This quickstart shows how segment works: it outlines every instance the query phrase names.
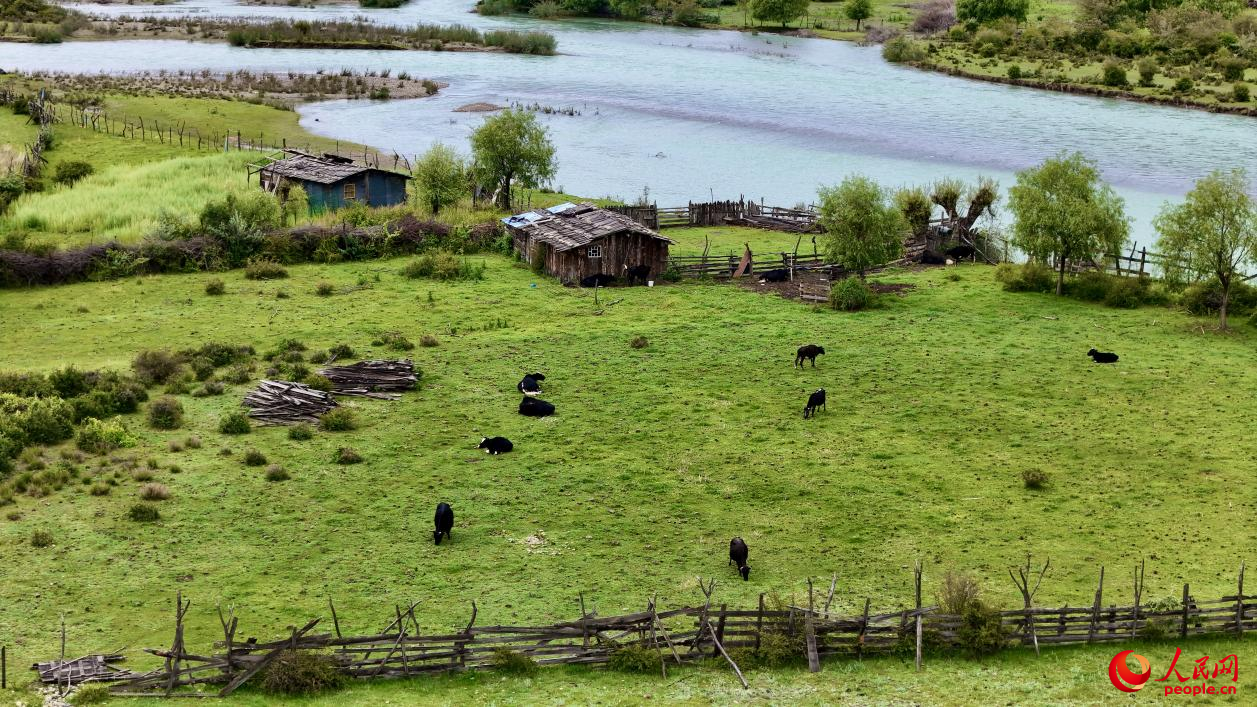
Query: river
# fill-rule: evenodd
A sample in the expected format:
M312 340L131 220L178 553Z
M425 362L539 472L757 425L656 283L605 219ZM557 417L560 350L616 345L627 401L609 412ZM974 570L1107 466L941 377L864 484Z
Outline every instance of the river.
M1151 243L1151 220L1163 202L1184 195L1194 180L1215 168L1240 166L1257 176L1257 122L1250 118L983 83L900 67L882 61L879 49L840 42L592 20L544 21L469 14L470 0L416 0L399 9L367 11L354 7L303 8L235 5L227 0L192 0L164 6L78 5L89 13L327 18L365 15L380 23L460 23L485 28L543 29L557 35L560 56L544 57L483 53L243 49L212 43L136 40L35 45L0 44L0 66L7 69L118 72L161 69L262 70L390 70L450 83L437 97L419 100L321 102L300 107L301 125L315 133L413 155L438 140L463 148L482 115L452 112L459 105L479 101L573 107L581 114L542 116L558 148L559 168L555 186L580 195L634 198L646 192L661 205L744 195L786 205L812 200L818 187L860 172L889 185L923 184L944 176L996 178L1005 188L1014 182L1014 173L1061 150L1078 150L1094 159L1127 203L1136 242Z

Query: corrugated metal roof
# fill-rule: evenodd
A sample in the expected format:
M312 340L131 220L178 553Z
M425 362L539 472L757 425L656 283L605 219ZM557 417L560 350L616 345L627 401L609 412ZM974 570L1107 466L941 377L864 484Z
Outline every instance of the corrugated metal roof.
M672 243L669 239L642 225L625 215L603 209L588 203L575 204L568 202L548 209L536 210L501 219L507 226L523 232L561 252L586 245L600 238L619 233L635 233Z

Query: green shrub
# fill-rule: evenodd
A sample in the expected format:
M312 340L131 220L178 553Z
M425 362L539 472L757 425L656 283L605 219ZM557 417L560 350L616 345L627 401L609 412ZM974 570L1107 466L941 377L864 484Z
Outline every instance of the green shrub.
M135 522L154 522L161 519L160 513L157 507L151 504L143 503L138 503L131 506L127 514L130 519Z
M305 441L311 439L314 435L314 429L310 424L301 423L288 428L288 435L289 439L297 441Z
M1036 490L1042 489L1048 482L1049 478L1048 474L1041 469L1033 468L1022 470L1021 476L1025 487L1029 489Z
M184 441L184 445L189 449L200 449L202 446L202 442L199 437L195 436L190 436Z
M350 431L357 428L357 421L354 412L347 408L339 407L331 410L323 414L319 419L319 428L324 431L332 432L339 431Z
M193 391L192 394L195 397L202 397L215 396L223 394L225 390L224 384L219 381L206 381L201 388Z
M1106 306L1117 308L1130 309L1137 308L1144 304L1148 296L1148 281L1141 277L1113 277L1103 301Z
M1113 278L1105 273L1095 270L1091 270L1082 273L1066 281L1065 293L1074 298L1090 302L1102 302L1108 294L1112 285L1111 281Z
M154 474L151 470L141 469L132 472L131 477L134 481L141 482L146 482L150 481L154 478Z
M423 254L403 267L399 273L405 277L414 279L429 278L440 280L482 280L486 267L483 262L475 266L468 260L445 250L439 250Z
M219 432L225 434L248 434L251 430L251 424L246 414L242 411L234 411L222 417L220 420L218 428Z
M1034 260L1018 266L1010 263L1001 263L995 270L995 279L1002 284L1005 291L1012 292L1053 292L1055 288L1055 277L1053 271L1045 265Z
M136 440L129 432L120 420L114 419L104 421L94 418L87 418L79 428L76 438L76 446L87 453L104 454L117 449L135 446Z
M350 345L341 343L333 346L328 349L328 354L331 360L343 360L355 358L355 351Z
M1217 278L1213 277L1191 285L1182 293L1180 303L1189 313L1200 316L1204 316L1217 314L1221 306L1223 293L1221 285ZM1243 315L1257 307L1257 288L1241 282L1233 282L1228 305L1228 315Z
M290 650L284 650L272 661L263 672L260 687L262 691L269 694L298 696L315 694L338 688L345 683L345 676L339 672L332 656L324 654Z
M357 464L364 460L353 448L343 447L337 450L333 457L333 461L338 464L345 465Z
M1191 91L1194 86L1193 80L1185 76L1179 78L1174 84L1173 91L1177 93L1185 93Z
M195 377L186 372L180 375L172 377L167 381L163 392L167 395L185 395L191 392Z
M94 168L90 163L82 161L67 161L58 164L55 170L54 177L54 183L65 185L72 185L78 181L90 175L94 172Z
M639 349L646 348L649 344L648 340L645 336L637 335L630 340L629 344L632 349Z
M1104 62L1102 66L1101 80L1104 85L1114 87L1125 87L1128 85L1127 78L1127 71L1125 65L1111 59Z
M205 294L212 296L217 296L225 294L225 283L220 279L215 278L207 282L205 286Z
M979 657L995 653L1004 647L1006 638L999 611L979 599L972 602L961 615L961 623L956 632L956 642L961 651L972 657Z
M865 281L857 277L848 277L832 285L828 302L835 309L842 311L856 311L864 309L869 306L873 298L873 293Z
M633 643L618 647L610 654L607 665L609 669L621 672L652 673L659 673L661 669L661 656L658 650L646 646L638 643Z
M248 466L261 466L266 465L268 460L263 453L256 449L248 449L244 456L244 463Z
M244 384L250 382L253 377L253 368L251 364L240 364L233 366L221 375L221 380L227 383L238 384Z
M29 542L32 547L41 548L52 546L54 543L54 539L51 533L45 530L35 530L31 535Z
M1135 66L1139 74L1139 85L1142 87L1152 87L1159 67L1154 59L1146 57L1139 60Z
M332 390L334 385L330 379L322 375L311 372L301 376L299 381L309 387L326 392Z
M406 351L413 350L415 347L412 342L399 332L384 332L377 337L372 343L373 346L381 346L396 351Z
M84 683L75 688L68 698L70 703L76 707L88 705L100 704L108 701L111 697L109 686L103 683L94 683Z
M493 650L492 661L493 666L497 671L506 674L529 676L536 674L538 667L537 663L528 655L505 648L497 648Z
M175 398L168 396L162 396L149 403L147 411L147 417L150 426L156 429L167 430L178 429L183 423L183 408L181 403Z
M57 398L22 398L0 395L0 431L15 439L21 439L30 444L55 444L71 437L73 433L73 424L75 417L75 409L73 405Z
M253 258L247 264L245 270L245 278L252 280L271 280L288 278L288 273L282 265L272 260L259 258Z
M181 358L176 354L167 350L146 350L140 352L132 362L132 368L139 379L144 383L148 385L164 384L172 377L179 373L182 367Z
M913 40L905 35L899 35L885 42L882 49L883 58L887 61L893 63L910 63L924 60L927 56L927 52L922 43Z
M1250 90L1249 86L1243 83L1237 83L1233 85L1232 92L1232 101L1239 103L1247 103L1250 99Z
M326 281L321 281L316 284L315 291L315 295L325 297L333 295L335 292L335 287L333 283Z
M95 483L89 489L89 494L93 496L105 496L110 494L112 487L106 483Z
M438 347L440 342L437 337L431 334L421 334L419 346L424 347Z
M942 583L936 594L936 602L942 613L954 616L959 616L965 613L972 604L980 600L981 588L977 580L970 574L951 570L947 570L944 574Z
M139 495L142 500L149 501L156 501L167 500L171 497L171 493L168 487L163 484L157 483L147 483L139 490Z
M293 339L284 339L279 342L276 347L265 355L266 360L294 360L287 357L293 354L298 354L307 350L307 346L299 340ZM295 360L302 360L301 356L297 355Z
M272 464L267 467L265 474L265 479L269 482L278 482L290 479L290 476L286 470L281 466L277 464Z
M196 381L204 381L212 377L217 367L206 357L198 356L189 361L189 365Z

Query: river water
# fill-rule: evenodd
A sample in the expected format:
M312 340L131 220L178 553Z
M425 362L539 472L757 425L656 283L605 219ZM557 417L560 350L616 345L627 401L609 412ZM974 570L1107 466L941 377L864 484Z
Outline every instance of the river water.
M582 195L633 198L646 192L661 205L744 195L786 205L812 200L817 187L860 172L891 186L925 183L944 176L992 176L1005 187L1014 183L1013 173L1061 150L1078 150L1093 158L1126 201L1136 241L1151 243L1151 220L1163 202L1186 193L1193 181L1216 167L1240 166L1257 176L1257 120L970 81L886 64L877 49L847 43L591 20L548 22L524 18L490 18L469 13L470 0L415 0L400 9L367 11L354 7L301 8L235 5L228 0L192 0L164 6L78 5L89 13L327 18L365 15L380 23L461 23L489 28L545 29L558 37L560 56L544 57L483 53L243 49L220 44L173 41L70 42L58 45L0 45L0 67L13 69L129 71L164 69L259 70L390 70L450 83L437 97L419 100L323 102L300 107L302 125L314 133L412 155L439 140L462 148L483 115L452 112L459 105L479 101L573 107L581 114L544 116L558 150L559 168L555 186Z

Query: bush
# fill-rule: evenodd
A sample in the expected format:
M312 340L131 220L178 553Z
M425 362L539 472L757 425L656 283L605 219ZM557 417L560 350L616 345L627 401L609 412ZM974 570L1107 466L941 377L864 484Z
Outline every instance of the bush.
M147 411L148 422L151 427L162 430L171 430L179 428L183 421L183 408L181 403L175 398L168 396L162 396L149 403Z
M1002 263L995 269L995 279L1002 284L1005 291L1012 292L1035 292L1046 293L1055 291L1055 277L1051 269L1042 263L1031 261L1019 266L1009 263Z
M864 309L869 306L873 298L873 293L865 281L856 277L848 277L832 285L829 300L830 305L835 309L842 311L856 311Z
M1177 93L1185 93L1190 91L1193 89L1194 85L1193 81L1189 78L1184 76L1178 79L1173 86L1173 91Z
M1140 277L1112 277L1110 286L1103 300L1104 304L1109 307L1129 309L1137 308L1147 301L1149 288L1147 279Z
M645 348L650 344L647 338L638 334L630 340L629 344L632 349L640 349Z
M88 493L93 496L105 496L110 494L112 487L107 483L96 483L91 486Z
M142 500L149 501L158 501L167 500L172 496L169 488L162 484L158 483L147 483L139 490L139 495Z
M195 377L185 373L181 375L170 378L167 382L164 388L165 395L184 395L190 393Z
M90 175L94 172L93 166L89 163L81 161L66 161L58 164L55 170L54 177L54 183L65 185L72 185L78 181Z
M971 602L961 616L961 623L957 629L956 640L959 648L971 657L978 657L994 653L1004 647L1005 635L999 611L978 599Z
M355 357L355 352L352 347L347 344L338 344L329 348L328 353L331 360L340 360L351 359Z
M1104 85L1114 87L1125 87L1128 85L1127 78L1127 71L1124 65L1114 60L1109 59L1103 63L1101 73L1101 80Z
M440 342L437 337L431 334L423 334L420 338L419 346L424 347L438 347Z
M73 422L75 418L75 409L73 405L57 398L16 398L8 401L0 400L0 423L9 427L7 434L15 439L22 435L27 443L36 444L55 444L71 437L73 433Z
M120 420L113 419L105 421L94 418L87 418L80 427L76 437L76 445L79 449L89 453L104 454L117 449L131 447L136 444L136 440L129 432Z
M538 664L528 655L505 648L498 648L493 650L492 663L497 671L507 674L529 676L534 675L538 670Z
M210 296L217 296L225 294L225 283L220 279L215 278L207 282L205 286L205 293Z
M135 522L154 522L161 519L160 513L157 507L153 505L145 503L138 503L131 506L127 514L130 519Z
M325 297L333 295L335 292L335 287L331 282L321 281L316 284L315 290L315 294L319 296Z
M1250 90L1249 86L1243 83L1235 83L1232 89L1232 101L1239 103L1247 103L1250 99Z
M936 602L943 613L956 616L963 615L969 608L973 604L980 600L981 589L977 580L970 574L949 570L944 573L943 581L936 594Z
M269 694L296 695L310 695L338 688L345 682L345 677L338 671L332 656L323 654L290 650L285 650L278 655L263 672L260 686L262 691Z
M252 372L253 368L251 364L239 364L232 367L220 376L223 382L235 384L244 384L250 382L253 376Z
M1020 65L1014 64L1009 66L1007 70L1007 74L1008 78L1015 80L1022 78L1022 71Z
M32 533L29 541L31 546L37 548L42 548L54 545L54 539L51 533L45 530L37 530Z
M334 386L330 379L322 375L310 372L300 377L300 382L311 388L327 392L332 390Z
M219 432L225 434L248 434L251 430L251 424L246 414L241 411L234 411L222 417L218 427Z
M1026 488L1034 490L1038 490L1043 488L1048 483L1049 475L1041 469L1034 468L1026 469L1021 472L1021 477Z
M140 352L132 362L132 368L139 379L147 385L163 384L178 373L182 367L182 361L178 355L168 350L146 350Z
M1074 298L1090 302L1102 302L1108 294L1111 285L1111 276L1099 271L1092 270L1081 273L1077 276L1066 281L1065 293Z
M892 63L909 63L923 61L927 56L927 52L922 43L913 40L905 35L899 35L889 40L883 45L882 54L885 60Z
M206 381L201 388L193 391L192 394L195 397L202 397L215 396L223 394L225 390L224 384L219 381Z
M305 441L311 439L314 435L314 429L310 424L301 423L288 428L288 435L289 439L297 441Z
M661 656L658 651L638 643L632 643L615 648L610 654L607 665L609 669L621 672L650 673L659 673L661 668Z
M1191 285L1182 293L1181 304L1189 313L1199 316L1215 315L1219 311L1222 301L1222 289L1220 281L1215 277ZM1233 282L1228 307L1228 315L1243 315L1257 307L1257 288L1241 282Z
M68 697L70 703L76 707L87 705L100 704L105 702L111 698L111 693L107 684L93 682L91 683L80 684Z
M189 449L200 449L202 446L202 442L199 437L195 436L190 436L184 441L184 445Z
M152 470L141 469L132 472L131 476L134 481L141 482L146 482L151 481L154 477Z
M267 459L263 453L256 449L248 449L244 456L244 463L248 466L261 466L267 464Z
M352 410L342 407L338 407L323 414L319 419L319 428L324 431L332 432L339 431L350 431L357 428L357 422L356 417Z
M286 470L281 466L277 464L272 464L267 467L265 474L265 479L269 482L276 482L288 480L290 476Z
M333 461L338 464L345 465L356 464L362 462L363 458L352 448L343 447L338 449L333 458Z
M1154 59L1146 57L1137 61L1136 68L1139 74L1139 85L1142 87L1152 87L1159 67Z
M446 281L451 280L482 280L486 268L484 264L472 265L470 261L445 250L440 250L423 254L403 267L399 274L411 279L428 278Z
M399 332L384 332L377 337L372 343L373 346L381 346L396 351L406 351L413 350L415 347L413 343Z
M245 278L252 280L271 280L287 278L289 274L282 265L272 260L257 258L253 258L247 264L245 270Z

